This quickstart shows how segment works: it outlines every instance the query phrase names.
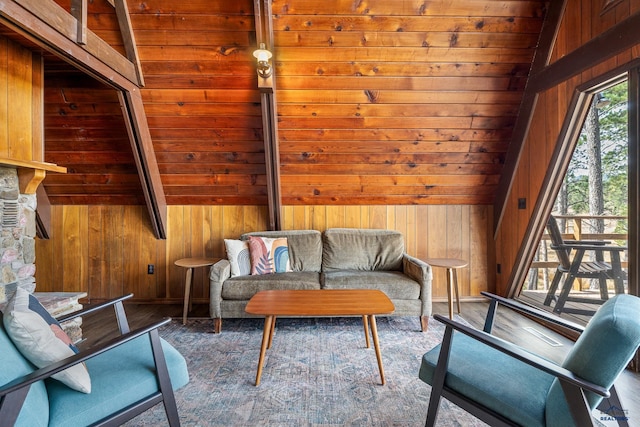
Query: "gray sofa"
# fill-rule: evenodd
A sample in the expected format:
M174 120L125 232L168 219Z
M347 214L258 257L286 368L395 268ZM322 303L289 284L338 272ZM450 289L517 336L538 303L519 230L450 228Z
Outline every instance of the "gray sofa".
M246 240L250 236L277 238L287 237L292 272L231 277L230 263L225 258L213 265L210 271L210 315L214 320L214 332L220 333L223 318L236 318L253 317L245 312L245 307L250 298L260 290L281 289L379 289L386 293L395 306L394 316L420 316L421 331L426 331L432 310L432 271L430 265L405 253L404 240L401 233L389 230L333 228L321 233L315 230L268 231L242 234L241 239Z

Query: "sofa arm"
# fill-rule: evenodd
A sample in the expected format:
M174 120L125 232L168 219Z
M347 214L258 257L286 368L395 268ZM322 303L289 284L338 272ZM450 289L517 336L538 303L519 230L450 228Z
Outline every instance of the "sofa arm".
M424 261L404 253L403 256L403 273L420 284L420 298L422 303L421 316L430 316L432 312L432 267Z
M222 298L221 294L222 292L222 286L225 281L231 277L230 263L227 259L223 259L211 266L210 273L210 302L209 313L211 318L221 318L221 309L220 305Z

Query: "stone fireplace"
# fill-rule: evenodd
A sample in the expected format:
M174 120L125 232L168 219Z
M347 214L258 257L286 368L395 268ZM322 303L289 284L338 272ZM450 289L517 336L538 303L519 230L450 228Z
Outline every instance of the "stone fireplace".
M0 305L10 298L17 286L23 288L31 293L35 291L35 261L36 209L37 203L35 194L20 194L18 175L16 168L0 167Z
M36 194L20 194L18 173L15 168L0 166L0 311L15 291L18 286L33 294L36 288L35 275L35 257L36 211L37 203ZM55 317L81 309L78 299L86 295L86 293L41 293L36 295L45 308ZM82 339L82 318L76 318L62 324L63 329L75 343Z

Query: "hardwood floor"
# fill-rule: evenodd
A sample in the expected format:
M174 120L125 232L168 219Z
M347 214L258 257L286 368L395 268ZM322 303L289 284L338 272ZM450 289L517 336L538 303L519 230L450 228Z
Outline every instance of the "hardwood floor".
M494 335L510 341L546 358L557 362L561 361L572 346L572 341L556 333L529 319L502 307L498 312L493 331ZM176 322L181 322L182 310L181 306L170 305L127 304L125 308L131 329L171 316ZM640 426L640 374L625 370L616 383L616 387L621 397L623 407L627 412L630 426ZM96 341L89 338L96 335L114 337L117 333L113 310L107 310L100 314L86 316L83 320L83 328L86 340L79 344L80 348L92 345L105 340ZM461 316L476 328L482 328L488 305L483 302L463 302ZM208 305L194 305L193 310L189 317L208 318ZM434 312L446 316L448 312L447 303L434 303Z

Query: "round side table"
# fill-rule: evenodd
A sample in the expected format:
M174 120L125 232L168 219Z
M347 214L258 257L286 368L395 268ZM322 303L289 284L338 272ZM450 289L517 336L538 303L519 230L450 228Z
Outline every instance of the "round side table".
M423 260L427 263L434 267L441 267L447 269L447 289L449 309L449 318L453 318L453 293L454 291L456 300L458 313L461 313L460 305L459 292L457 278L457 269L467 267L468 262L460 259L450 258L430 258Z
M192 310L191 295L191 286L193 271L194 268L210 266L217 262L220 259L198 258L185 258L174 261L176 266L177 266L186 268L185 289L184 294L183 317L183 325L186 325L187 321L187 312Z

